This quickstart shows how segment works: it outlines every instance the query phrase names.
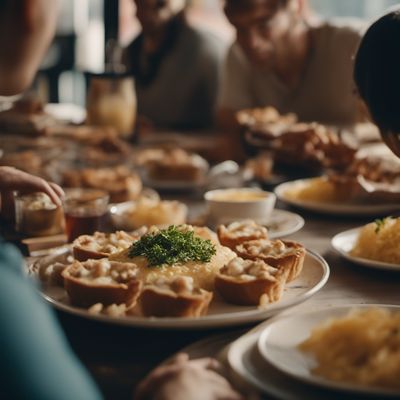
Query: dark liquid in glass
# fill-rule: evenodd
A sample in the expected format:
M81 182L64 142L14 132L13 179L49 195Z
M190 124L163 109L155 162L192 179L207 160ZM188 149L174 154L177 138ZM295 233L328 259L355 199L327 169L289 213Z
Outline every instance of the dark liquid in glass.
M101 230L102 222L105 214L101 215L79 215L70 214L66 213L65 215L67 238L68 236L68 242L71 242L79 236L86 234L92 234L96 231Z

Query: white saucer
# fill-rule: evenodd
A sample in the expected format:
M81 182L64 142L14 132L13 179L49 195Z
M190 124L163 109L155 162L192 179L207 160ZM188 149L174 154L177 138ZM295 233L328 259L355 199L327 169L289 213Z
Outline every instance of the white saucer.
M268 229L269 237L272 239L281 238L295 233L299 231L303 227L305 223L304 218L297 214L286 210L274 209L268 222L258 221L257 222L262 225L266 226ZM211 229L215 229L219 224L233 222L231 221L216 221L208 219L206 223Z

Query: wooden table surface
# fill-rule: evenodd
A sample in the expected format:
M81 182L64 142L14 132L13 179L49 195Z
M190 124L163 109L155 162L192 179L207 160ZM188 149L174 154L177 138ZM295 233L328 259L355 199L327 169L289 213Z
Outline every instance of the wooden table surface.
M218 333L232 337L232 332L238 331L237 327L230 329L181 331L177 330L142 329L129 327L120 327L88 320L78 317L58 312L58 317L73 348L99 384L108 399L129 399L136 384L148 371L167 358L181 349L197 341ZM375 303L400 304L400 273L380 271L357 266L345 261L331 248L330 241L335 234L358 226L370 221L374 217L361 219L332 217L302 212L298 210L293 210L304 216L306 222L303 229L289 237L304 244L308 249L313 250L324 256L330 266L331 272L329 281L322 290L306 302L285 312L288 313L310 310L318 307L354 303ZM198 201L190 201L195 214L201 212L205 205ZM279 208L284 208L283 204L278 204ZM208 355L206 348L203 355ZM242 328L250 329L251 325Z

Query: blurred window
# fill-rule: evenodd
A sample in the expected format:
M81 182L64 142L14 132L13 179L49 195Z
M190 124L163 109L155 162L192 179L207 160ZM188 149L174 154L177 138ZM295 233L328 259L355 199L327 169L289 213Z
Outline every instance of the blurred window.
M375 18L384 13L386 9L396 4L400 4L398 0L310 0L311 5L316 12L324 17L347 16L360 17L358 18L370 19Z

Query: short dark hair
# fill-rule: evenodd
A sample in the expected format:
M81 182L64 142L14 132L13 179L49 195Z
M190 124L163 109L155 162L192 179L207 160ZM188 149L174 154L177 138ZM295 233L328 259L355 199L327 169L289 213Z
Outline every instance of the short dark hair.
M359 94L368 107L373 120L382 131L391 132L400 132L400 11L394 11L387 14L379 19L369 27L360 44L355 59L354 78Z
M225 0L224 3L224 7L225 9L229 8L230 9L239 11L243 9L247 9L249 6L250 1L248 0ZM280 8L286 7L290 0L273 0L277 9Z

